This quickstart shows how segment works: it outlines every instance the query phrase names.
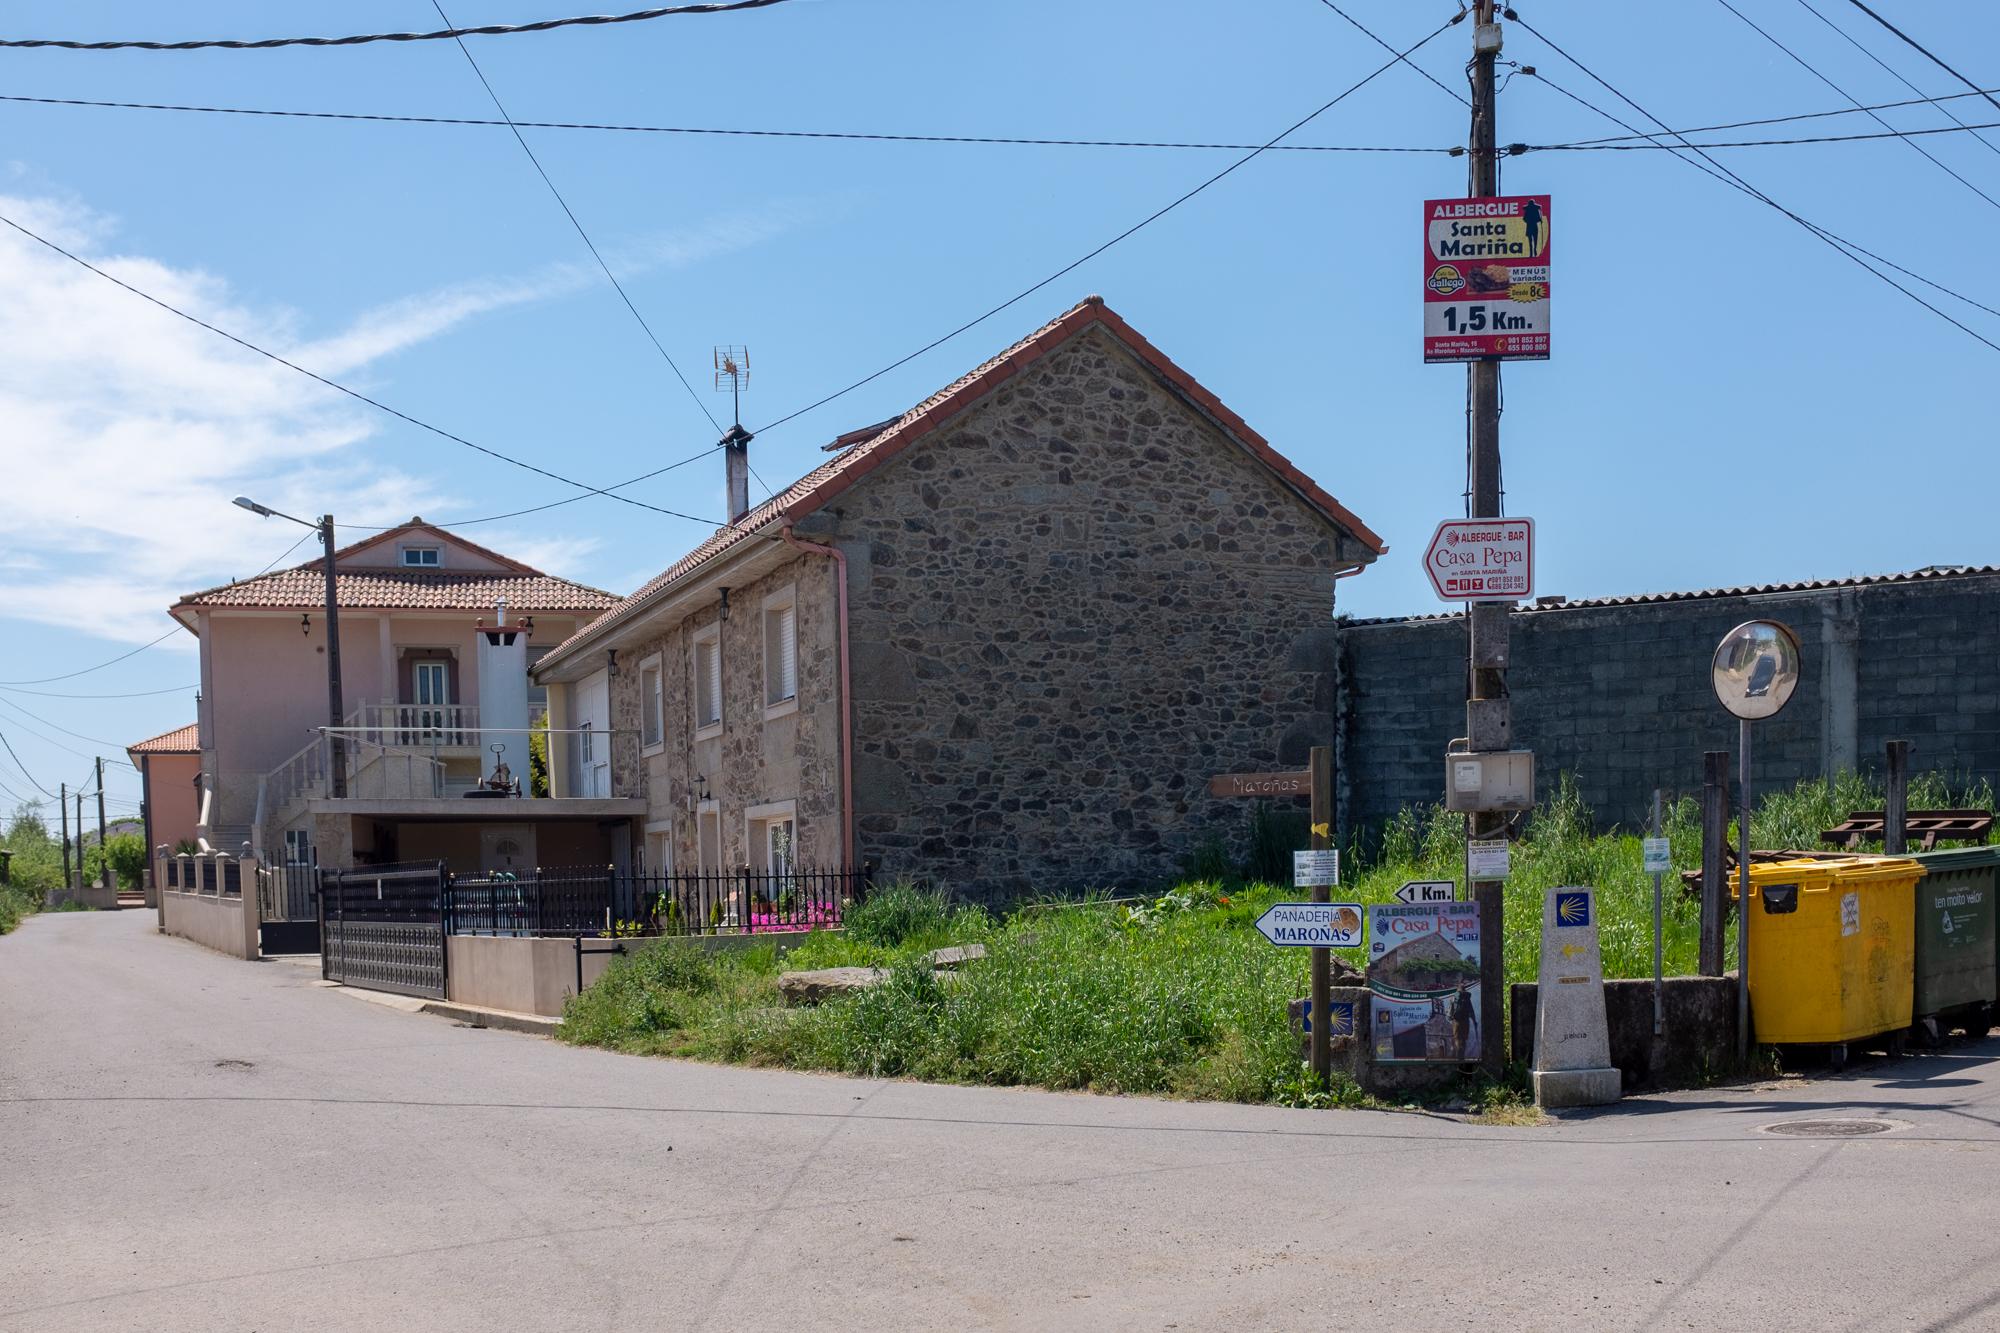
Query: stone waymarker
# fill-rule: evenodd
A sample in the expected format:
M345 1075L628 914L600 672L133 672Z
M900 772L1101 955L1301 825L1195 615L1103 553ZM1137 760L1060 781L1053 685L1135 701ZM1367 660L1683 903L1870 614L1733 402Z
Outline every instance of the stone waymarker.
M1611 1062L1594 889L1583 887L1549 888L1544 907L1532 1079L1536 1105L1546 1108L1600 1105L1618 1101L1622 1091L1622 1074Z

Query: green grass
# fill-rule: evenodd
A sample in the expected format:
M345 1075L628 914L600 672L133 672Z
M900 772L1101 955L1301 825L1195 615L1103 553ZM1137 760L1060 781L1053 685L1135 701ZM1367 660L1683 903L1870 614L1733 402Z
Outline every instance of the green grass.
M1303 1105L1353 1105L1364 1100L1353 1086L1308 1089L1284 1006L1307 990L1307 951L1273 948L1251 926L1266 905L1301 895L1287 886L1195 879L1144 902L1039 903L1001 919L906 885L888 885L851 910L842 932L817 932L784 956L770 945L713 954L688 941L668 941L640 950L567 1005L562 1038L632 1052L887 1077ZM1595 834L1572 784L1565 779L1516 845L1504 899L1506 974L1509 982L1535 979L1543 892L1555 885L1592 885L1599 893L1600 938L1607 978L1651 976L1653 881L1642 869L1640 838L1622 831ZM1391 823L1371 864L1351 855L1341 898L1385 903L1406 879L1457 879L1463 871L1462 817L1438 811L1406 811ZM1881 805L1880 795L1855 778L1772 793L1752 817L1758 844L1808 847L1849 809ZM890 980L856 996L809 1009L782 1009L775 984L781 971L846 965L887 967ZM1663 954L1668 975L1692 973L1698 957L1698 907L1669 875L1663 897ZM1685 799L1666 812L1676 870L1699 866L1698 807ZM935 947L984 943L988 956L952 977L934 976L926 955ZM1911 805L1992 805L1990 790L1950 791L1933 779L1912 785ZM1502 1087L1471 1093L1490 1115L1512 1114L1513 1094Z

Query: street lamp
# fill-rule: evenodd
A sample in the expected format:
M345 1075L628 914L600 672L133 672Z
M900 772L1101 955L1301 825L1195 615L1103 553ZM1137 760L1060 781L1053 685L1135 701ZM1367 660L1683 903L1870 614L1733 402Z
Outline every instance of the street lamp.
M328 640L327 650L329 725L329 779L331 795L339 799L346 795L343 746L340 729L344 724L336 586L334 517L329 513L315 523L273 509L239 495L232 503L262 517L278 517L317 530L324 549L325 610Z

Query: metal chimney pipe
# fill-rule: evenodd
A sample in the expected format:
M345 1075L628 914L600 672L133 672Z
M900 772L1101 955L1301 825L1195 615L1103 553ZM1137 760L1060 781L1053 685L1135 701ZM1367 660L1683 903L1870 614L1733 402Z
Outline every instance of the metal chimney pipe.
M753 435L737 423L722 437L721 444L725 453L728 513L728 522L733 524L742 519L749 509L749 468L747 456L747 447Z

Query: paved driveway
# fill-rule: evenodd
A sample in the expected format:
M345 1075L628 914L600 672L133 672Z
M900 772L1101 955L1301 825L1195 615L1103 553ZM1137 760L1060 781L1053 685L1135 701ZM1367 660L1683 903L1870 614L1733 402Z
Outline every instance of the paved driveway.
M153 933L151 912L38 916L0 943L0 1330L1072 1328L1702 1328L1923 1329L2000 1327L2000 1041L1783 1091L1686 1095L1538 1129L1495 1129L1418 1115L1304 1112L842 1079L621 1057L390 1010L314 985L316 972L284 963L244 964ZM1908 1127L1861 1140L1786 1139L1758 1130L1776 1121L1851 1115L1894 1117Z

